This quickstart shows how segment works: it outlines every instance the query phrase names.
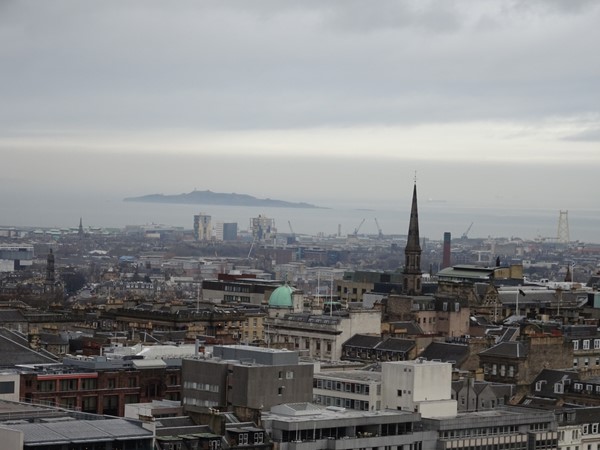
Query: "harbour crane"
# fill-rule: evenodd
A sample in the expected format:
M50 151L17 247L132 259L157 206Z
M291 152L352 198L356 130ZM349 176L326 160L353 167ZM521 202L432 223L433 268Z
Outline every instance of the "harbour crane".
M356 227L353 233L354 236L357 236L360 229L365 221L364 217L361 222L358 226L357 229Z
M464 233L462 234L461 239L466 240L468 238L468 234L470 231L473 225L473 222L471 222L471 223Z
M288 224L291 234L291 235L288 239L288 244L291 244L296 242L296 235L292 227L291 221L289 220L288 219Z
M379 239L383 239L383 235L382 230L380 226L376 217L374 218L378 231L378 237Z

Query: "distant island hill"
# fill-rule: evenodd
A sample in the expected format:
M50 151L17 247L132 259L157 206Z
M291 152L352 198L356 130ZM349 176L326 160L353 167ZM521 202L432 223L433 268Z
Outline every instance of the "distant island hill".
M231 193L219 193L208 190L203 191L195 190L191 192L173 195L153 194L136 197L129 197L124 199L125 202L169 203L174 204L190 204L213 205L238 206L282 207L289 208L324 208L316 205L303 202L291 202L267 198L263 199L257 198L250 195Z

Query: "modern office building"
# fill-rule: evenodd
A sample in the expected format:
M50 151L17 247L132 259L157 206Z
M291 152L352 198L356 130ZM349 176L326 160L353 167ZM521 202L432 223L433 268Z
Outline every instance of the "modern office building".
M358 449L387 449L434 450L436 432L428 431L421 431L418 414L410 412L394 410L376 411L355 411L337 407L326 407L309 403L278 404L262 415L263 425L271 437L275 447L281 450Z
M298 352L240 345L214 346L212 358L184 359L182 368L183 386L183 406L190 411L205 411L211 408L228 411L238 407L249 408L257 410L267 410L274 405L290 402L304 402L312 400L313 364L299 364Z
M34 249L32 245L16 245L2 244L0 247L0 272L13 272L32 265L34 256Z

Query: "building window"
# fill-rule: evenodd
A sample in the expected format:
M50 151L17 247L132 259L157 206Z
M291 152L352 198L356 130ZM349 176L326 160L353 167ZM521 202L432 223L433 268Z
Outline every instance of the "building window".
M4 382L0 382L0 394L10 394L15 393L15 382L13 381L2 381Z
M246 433L242 433L238 435L238 444L241 445L247 445L248 443L248 434Z
M262 444L264 439L264 436L262 432L257 432L255 433L254 434L254 444Z
M398 389L397 392L397 396L400 397L402 396L402 390Z
M286 379L292 379L294 378L294 374L293 371L286 371Z
M554 392L557 393L561 394L564 393L564 387L562 383L555 383L554 388Z
M93 390L97 389L97 379L95 378L85 378L81 380L81 389L84 390Z
M97 411L97 402L98 398L94 396L92 397L83 397L82 400L82 410L83 412L87 412L96 413Z
M587 339L583 341L583 349L585 350L589 350L590 348L590 341L591 340Z
M77 379L63 379L65 380L60 380L60 390L63 391L70 391L77 390L78 388L78 384Z
M573 341L573 350L579 350L579 342L580 341L577 340Z

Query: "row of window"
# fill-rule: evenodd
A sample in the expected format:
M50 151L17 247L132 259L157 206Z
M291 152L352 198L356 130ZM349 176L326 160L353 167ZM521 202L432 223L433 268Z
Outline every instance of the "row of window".
M474 437L503 435L517 433L518 427L514 425L507 425L505 426L487 427L479 428L465 429L442 431L440 433L440 438L444 439L469 438Z
M579 367L580 363L585 367L589 367L590 365L590 358L588 357L585 357L581 358L574 358L573 361L573 368L575 368ZM595 366L600 366L600 357L596 357L595 360Z
M348 409L367 411L369 410L369 402L367 401L344 398L337 397L333 397L321 395L315 395L313 399L315 403L327 406L333 406L344 407Z
M202 383L193 382L189 381L185 381L183 385L184 389L193 389L201 391L205 391L218 393L220 388L219 385L214 384Z
M600 385L596 385L586 384L585 387L585 392L587 393L591 393L595 391L596 394L600 394ZM580 392L584 390L584 384L580 383L574 383L573 388L574 392Z
M600 339L584 339L582 340L576 340L572 341L573 343L573 349L575 350L579 350L580 348L580 342L582 343L581 346L583 350L589 350L591 345L592 340L593 342L593 349L600 349Z
M515 366L502 364L501 365L495 364L491 364L485 363L483 369L484 367L484 373L487 374L505 376L511 377L511 378L515 376Z
M36 389L39 392L49 392L62 391L66 392L70 391L87 390L93 390L98 389L98 378L83 378L81 379L75 378L70 379L52 380L41 380L37 382ZM118 387L116 378L108 378L106 384L105 388L114 389ZM138 380L135 376L127 379L127 387L134 388L138 386ZM177 384L177 376L173 375L168 378L171 385ZM31 383L27 382L26 385L31 388Z
M182 401L184 405L196 406L211 407L215 407L219 406L217 401L212 401L204 399L200 399L191 397L184 397Z
M355 393L364 395L368 395L371 387L367 384L356 383L346 382L337 381L318 378L313 378L313 387L320 389L340 391ZM378 395L380 392L380 386L378 386Z

